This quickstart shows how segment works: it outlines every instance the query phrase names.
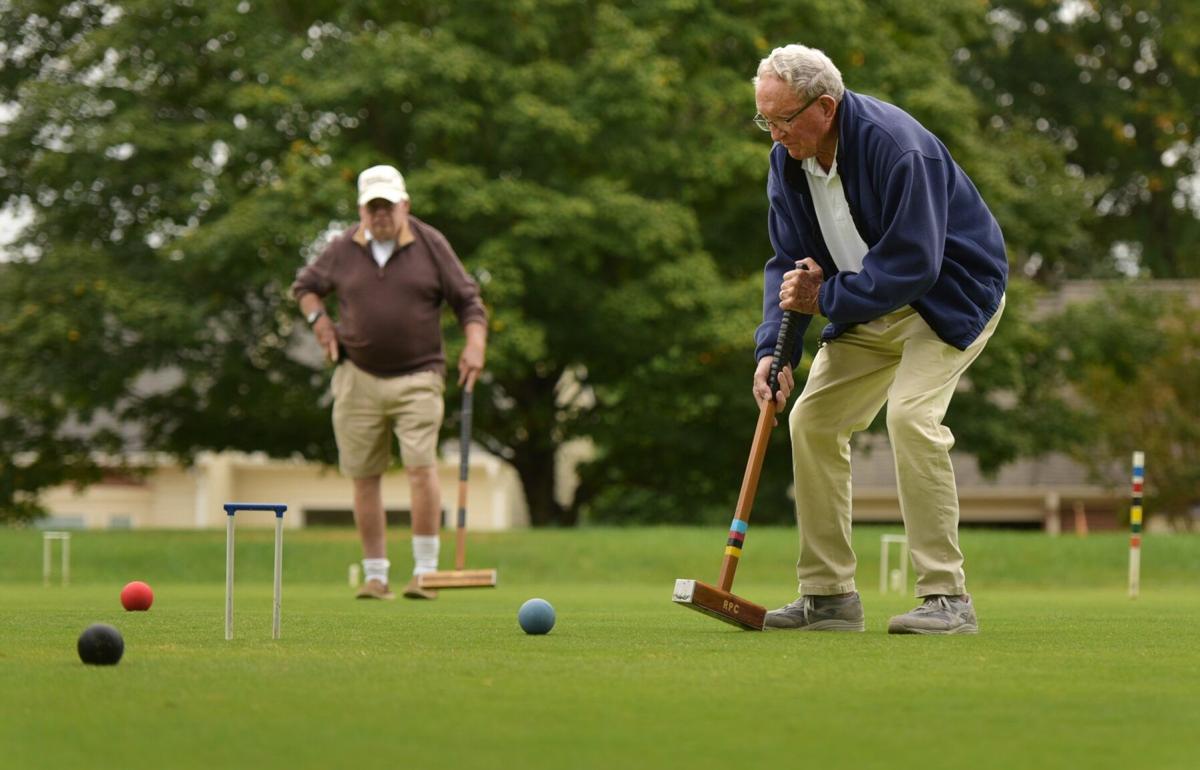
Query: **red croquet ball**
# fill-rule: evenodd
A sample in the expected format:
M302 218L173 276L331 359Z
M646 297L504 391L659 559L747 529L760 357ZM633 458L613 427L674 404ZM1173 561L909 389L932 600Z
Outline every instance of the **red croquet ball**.
M153 592L149 585L140 581L133 581L124 586L120 595L121 602L124 608L129 611L144 611L149 609L153 601Z

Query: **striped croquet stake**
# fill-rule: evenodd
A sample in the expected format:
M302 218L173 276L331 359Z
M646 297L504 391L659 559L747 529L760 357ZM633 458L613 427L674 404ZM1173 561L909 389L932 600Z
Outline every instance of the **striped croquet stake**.
M1139 595L1140 583L1140 553L1143 511L1142 507L1144 479L1144 452L1136 450L1133 454L1132 481L1132 494L1130 514L1131 526L1129 566L1129 594L1131 598L1135 598Z

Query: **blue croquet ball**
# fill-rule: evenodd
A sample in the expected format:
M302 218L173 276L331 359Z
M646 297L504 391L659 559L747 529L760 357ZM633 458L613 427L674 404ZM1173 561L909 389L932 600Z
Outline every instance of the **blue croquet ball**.
M124 648L124 641L119 631L115 628L105 624L97 623L86 628L80 636L77 643L77 648L80 659L86 664L103 665L113 665L119 662L123 654Z
M555 609L546 601L539 598L534 598L525 602L520 608L518 614L518 620L521 627L527 634L546 634L552 629L555 623Z

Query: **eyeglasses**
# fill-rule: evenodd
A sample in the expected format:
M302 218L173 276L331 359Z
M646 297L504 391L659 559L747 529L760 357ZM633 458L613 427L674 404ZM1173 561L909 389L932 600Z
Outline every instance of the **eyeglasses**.
M777 122L768 119L758 112L754 117L753 121L762 131L769 132L773 129L781 131L787 131L792 121L823 96L825 94L818 94L791 115Z

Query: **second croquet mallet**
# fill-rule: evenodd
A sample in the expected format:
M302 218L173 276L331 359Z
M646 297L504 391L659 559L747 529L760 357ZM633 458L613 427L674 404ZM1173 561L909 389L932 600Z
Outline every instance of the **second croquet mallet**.
M467 507L469 464L469 451L473 410L473 399L472 388L463 389L462 399L460 439L460 465L456 530L455 567L451 570L428 572L417 576L418 585L424 588L439 589L485 587L495 587L497 583L497 569L465 569L466 551Z
M794 345L795 311L785 311L781 323L768 380L772 398L762 405L726 546L717 585L712 585L696 580L677 578L672 598L674 602L736 626L749 630L760 630L764 628L766 611L764 607L731 593L734 577L742 551L751 511L769 438L775 421L775 395L779 392L778 377L784 361L790 362Z

